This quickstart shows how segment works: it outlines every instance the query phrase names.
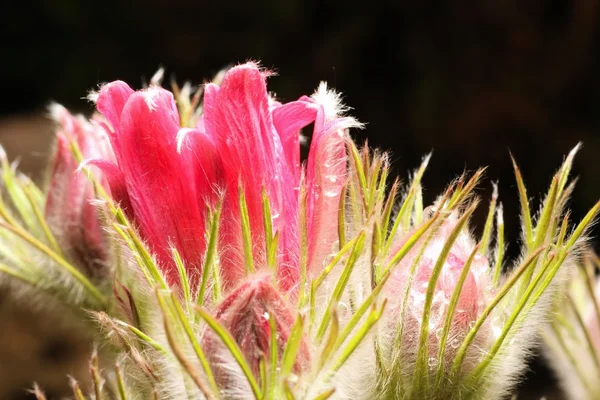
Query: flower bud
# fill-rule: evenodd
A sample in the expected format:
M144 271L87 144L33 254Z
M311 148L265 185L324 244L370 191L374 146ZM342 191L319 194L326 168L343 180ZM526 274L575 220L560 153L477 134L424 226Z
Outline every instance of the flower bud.
M267 277L259 277L245 282L224 299L214 312L215 317L223 327L227 329L242 351L254 375L259 377L261 360L268 364L271 343L271 324L274 322L277 354L280 360L290 335L294 323L295 317L290 306L277 289L272 285ZM295 372L299 372L307 366L309 361L309 355L307 343L303 340L300 345L294 366ZM217 372L218 381L228 381L227 373L231 368L221 368ZM208 334L205 338L205 346L214 348L217 339ZM213 365L220 365L216 361ZM213 357L215 352L211 351ZM218 352L215 357L219 357Z
M429 368L435 368L441 361L448 368L456 355L456 351L476 322L486 305L487 293L492 284L489 280L489 264L485 256L478 254L472 254L476 249L474 241L466 230L462 229L451 246L449 252L442 265L433 292L428 319L428 328L427 351ZM437 263L444 247L458 225L458 215L452 214L439 227L428 242L427 233L421 238L395 268L388 284L388 294L391 304L388 324L392 336L401 334L401 345L399 352L405 365L415 365L422 327L427 295ZM471 346L470 349L479 348L487 336L487 325L475 336L479 346ZM462 273L466 273L457 297L454 309L450 309L451 300L460 282ZM467 261L472 256L469 272L464 271ZM444 347L442 360L438 359L440 346ZM452 312L449 328L445 330L450 311ZM411 270L414 264L415 269L411 280ZM402 302L408 289L406 303ZM399 331L398 326L402 326L402 332ZM398 318L404 318L401 323Z
M554 320L551 325L545 329L544 340L545 355L556 374L560 385L569 398L575 399L592 400L600 397L600 383L598 379L600 375L600 282L595 275L598 260L591 253L586 259L584 264L575 270L568 281L563 286L560 295L554 305Z
M87 175L78 171L79 162L75 157L71 147L76 146L84 158L96 158L113 159L114 157L108 138L103 129L80 116L73 116L63 107L57 104L52 106L52 115L58 125L56 136L56 147L51 163L50 181L45 208L45 215L50 228L63 252L78 266L92 274L97 273L108 257L106 239L99 219L97 207L93 202L95 194L93 185ZM93 171L94 177L100 184L105 183L99 171Z

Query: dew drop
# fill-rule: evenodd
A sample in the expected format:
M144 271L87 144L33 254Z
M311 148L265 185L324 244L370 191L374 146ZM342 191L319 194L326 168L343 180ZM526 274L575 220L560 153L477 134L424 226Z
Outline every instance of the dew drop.
M437 366L438 362L437 358L433 357L430 357L428 360L428 366L431 368L433 368Z
M339 302L341 303L338 303L338 308L340 312L340 314L344 315L348 312L349 308L347 304L343 302Z
M324 259L322 264L324 268L328 266L334 260L335 256L334 254L328 254Z

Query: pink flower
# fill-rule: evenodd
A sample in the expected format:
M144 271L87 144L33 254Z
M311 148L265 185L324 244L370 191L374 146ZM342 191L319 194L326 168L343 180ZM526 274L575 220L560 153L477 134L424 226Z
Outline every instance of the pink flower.
M106 260L107 256L106 240L99 222L96 207L92 202L95 198L94 188L88 177L77 170L79 164L71 151L71 143L76 144L85 158L102 158L110 160L114 157L108 138L102 128L96 124L90 123L81 116L73 116L64 108L57 104L52 106L52 115L58 124L56 147L51 163L51 177L45 209L47 221L61 248L71 260L89 272L95 272ZM96 172L94 177L101 183L106 183L100 173Z
M137 225L171 282L176 282L176 270L170 254L170 246L174 245L182 256L195 284L201 268L205 247L206 211L222 198L219 250L222 274L226 288L234 288L246 274L240 217L239 188L243 189L247 205L255 270L266 267L266 259L262 193L264 188L269 198L273 231L280 233L277 260L277 282L282 291L290 291L298 285L300 256L299 200L301 179L304 173L307 188L308 254L309 270L319 267L336 239L337 208L346 173L345 133L347 128L358 125L353 119L339 117L339 99L323 86L316 95L282 105L270 100L266 88L266 74L252 62L232 68L226 73L220 86L209 84L205 87L204 113L194 129L181 128L175 102L170 92L158 87L135 92L123 82L112 82L102 87L96 104L112 126L109 131L117 163L96 162L111 178L111 184L126 189L115 196L125 208L128 215ZM302 167L300 159L299 134L301 128L315 122L307 167Z

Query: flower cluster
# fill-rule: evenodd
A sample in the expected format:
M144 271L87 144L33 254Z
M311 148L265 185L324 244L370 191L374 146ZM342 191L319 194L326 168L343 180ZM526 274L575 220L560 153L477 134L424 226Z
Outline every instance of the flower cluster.
M339 96L322 83L314 95L283 104L270 96L265 85L269 74L252 62L233 67L192 94L189 86L169 92L156 82L137 92L121 80L103 85L93 97L99 112L91 121L72 116L58 105L52 108L58 125L56 150L48 189L45 195L2 160L6 201L0 202L0 272L40 296L51 296L95 316L94 321L86 320L92 333L107 332L91 365L92 388L72 384L75 398L114 396L118 398L295 399L400 399L501 398L511 391L538 336L557 286L554 282L574 262L599 207L595 206L571 232L565 205L573 186L567 183L575 150L556 173L539 213L534 219L518 167L514 164L521 201L524 246L521 258L505 274L503 216L495 189L482 236L477 242L469 231L469 219L480 203L473 192L484 171L460 177L430 206L424 208L421 181L430 158L426 157L402 194L398 180L388 187L388 155L356 146L347 132L362 125L346 115ZM301 134L312 125L307 161L300 160Z

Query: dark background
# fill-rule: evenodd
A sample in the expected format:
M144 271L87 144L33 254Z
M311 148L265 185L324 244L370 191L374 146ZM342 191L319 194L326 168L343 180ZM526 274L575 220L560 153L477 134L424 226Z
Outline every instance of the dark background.
M367 125L366 130L353 133L358 140L392 152L395 170L406 178L406 171L417 167L422 156L433 149L433 158L425 177L426 199L430 201L460 172L487 165L487 181L480 187L481 196L490 196L491 181L499 180L511 256L518 255L519 227L517 194L509 156L509 148L521 166L530 196L539 201L564 155L581 140L585 146L576 160L574 171L580 179L570 207L577 221L600 197L600 105L598 1L594 0L565 0L393 1L182 1L79 1L60 0L31 2L21 1L1 6L0 137L10 151L23 153L24 167L36 175L48 150L50 134L36 134L36 129L48 131L46 122L38 116L51 99L88 114L93 108L81 98L100 83L120 78L139 88L161 66L166 67L168 77L175 75L180 83L187 79L198 85L228 64L253 59L280 73L268 83L281 100L288 101L313 92L321 79L345 94L345 103L354 108L352 114ZM542 363L535 363L524 391L535 390L540 395L555 392ZM13 129L21 119L36 121L22 129ZM479 227L486 211L484 206L473 222Z

